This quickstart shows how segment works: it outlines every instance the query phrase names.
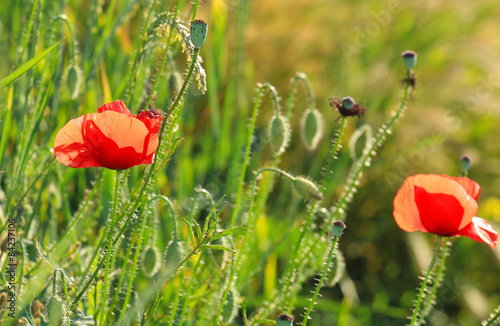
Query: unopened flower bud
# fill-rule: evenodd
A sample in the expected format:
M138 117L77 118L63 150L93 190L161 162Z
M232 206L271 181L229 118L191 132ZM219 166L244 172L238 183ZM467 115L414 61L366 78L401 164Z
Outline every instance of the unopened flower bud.
M293 324L293 318L285 314L281 314L277 316L276 325L277 326L292 326Z
M292 182L295 189L300 195L306 199L311 200L321 201L323 196L316 184L306 178L302 177L298 176L300 177L295 177Z
M205 43L206 37L207 35L208 27L207 23L200 19L198 19L191 22L190 30L191 40L191 41L195 48L199 48Z
M342 221L335 221L334 223L333 221L333 226L332 235L335 237L339 237L341 236L343 232L346 227L345 223Z
M6 292L1 292L0 295L0 309L3 308L3 307L7 301L7 298L8 296Z
M288 145L290 137L290 129L284 117L280 115L272 117L269 128L269 137L271 145L275 155L279 155L283 153Z
M355 102L355 101L352 97L348 96L342 99L342 104L345 109L350 109L354 106Z
M304 113L301 122L301 132L303 141L306 146L307 150L314 150L318 146L319 142L323 135L323 117L319 110L312 108L314 109L307 108Z
M401 56L402 56L405 67L409 70L410 70L416 65L417 59L417 53L413 51L409 50L405 50L407 51L402 52Z

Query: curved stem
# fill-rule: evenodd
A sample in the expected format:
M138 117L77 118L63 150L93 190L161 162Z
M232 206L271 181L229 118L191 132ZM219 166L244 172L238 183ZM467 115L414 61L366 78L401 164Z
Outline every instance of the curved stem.
M243 186L247 167L249 163L250 157L250 151L253 137L253 133L255 126L256 118L261 96L265 88L268 88L272 93L276 104L277 102L277 94L274 87L271 84L265 83L259 87L252 113L252 116L248 132L245 152L243 161L238 182L238 186L236 198L234 206L231 217L230 228L234 227L243 195Z
M418 296L416 304L414 309L414 313L411 322L410 326L418 325L418 323L416 324L417 317L419 316L419 312L422 299L431 273L434 265L437 254L438 253L442 236L439 235L437 239L436 246L432 259L427 271L424 279L422 282L421 288Z

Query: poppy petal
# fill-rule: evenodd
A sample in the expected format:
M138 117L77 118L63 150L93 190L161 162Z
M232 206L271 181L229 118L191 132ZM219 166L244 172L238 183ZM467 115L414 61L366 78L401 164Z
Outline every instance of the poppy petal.
M446 175L440 175L443 177L451 179L457 182L462 185L462 186L466 191L476 202L480 193L481 189L480 185L475 182L472 180L466 177L453 177Z
M459 224L449 228L447 233L456 232L469 224L477 212L478 207L476 202L467 192L460 183L456 182L454 179L432 174L426 175L420 174L407 178L398 192L394 200L394 217L399 227L408 232L419 230L423 232L433 232L426 229L431 226L438 227L440 224L435 225L431 223L424 224L421 217L421 212L416 202L415 191L415 186L425 189L425 192L431 194L442 194L454 196L463 208L462 214L454 216L454 220L458 221ZM441 213L436 212L435 216L446 214L445 212ZM446 231L440 228L436 228L440 233Z
M126 106L123 101L119 100L117 100L110 103L105 104L102 106L98 108L98 113L102 113L106 111L114 111L125 115L131 117L132 115L131 113Z
M418 186L414 186L415 201L418 208L421 222L428 232L444 236L448 236L456 233L459 229L460 224L464 213L464 209L458 199L452 195L439 193L428 193L425 188Z
M149 111L143 111L136 116L136 118L143 122L149 131L149 132L154 133L158 133L159 130L161 125L162 117L161 115L155 115L153 112Z
M86 116L83 116L76 119L70 120L64 127L60 129L56 136L54 147L55 156L58 161L63 164L70 167L77 168L95 167L102 166L98 160L92 155L92 151L89 150L85 143L82 131L82 127L86 120Z
M487 243L493 249L497 243L498 234L488 222L483 219L478 217L474 217L471 223L470 223L464 228L457 233L457 235L465 236L470 238L475 241Z
M79 168L101 166L111 169L120 170L141 164L151 164L154 159L154 154L158 145L158 135L150 132L143 122L130 115L123 114L111 109L99 113L89 114L70 121L57 134L54 150L58 161L70 167Z

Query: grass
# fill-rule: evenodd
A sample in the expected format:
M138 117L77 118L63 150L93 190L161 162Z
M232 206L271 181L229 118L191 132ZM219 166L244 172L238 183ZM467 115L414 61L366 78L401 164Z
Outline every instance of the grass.
M25 0L6 2L0 10L0 189L1 291L9 290L8 239L15 229L15 263L16 307L13 319L8 309L0 310L1 325L12 325L20 318L33 325L53 322L107 325L249 325L274 324L277 314L288 313L300 324L305 313L311 317L307 325L402 325L408 320L421 270L426 269L432 253L431 236L401 232L392 219L392 199L405 177L418 173L460 174L459 156L467 152L475 160L469 176L482 186L478 215L499 226L498 113L499 42L494 32L500 6L496 1L419 3L339 1L203 2L137 0L119 1L67 1ZM163 139L155 164L130 168L120 175L104 168L71 169L57 162L52 151L57 131L67 122L115 99L123 99L134 115L145 107L169 113L161 133ZM454 241L435 307L426 320L431 325L472 325L484 319L499 304L498 251L490 252L486 246L463 238ZM363 117L342 118L328 105L329 99L350 95L368 109ZM401 84L406 72L399 55L408 48L418 52L416 90ZM189 42L189 22L197 17L209 24L209 34L198 55ZM267 130L273 116L281 117L291 130L287 149L279 152L268 142L279 143L281 135ZM316 149L304 141L304 134L315 135L314 121L303 127L303 114L317 108L324 128ZM329 233L333 220L344 220L347 226L335 249ZM467 298L474 293L479 306Z

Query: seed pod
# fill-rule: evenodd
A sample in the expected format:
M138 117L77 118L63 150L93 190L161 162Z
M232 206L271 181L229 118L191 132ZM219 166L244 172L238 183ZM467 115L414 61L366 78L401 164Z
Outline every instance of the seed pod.
M280 115L276 115L272 117L269 127L269 137L271 145L275 155L279 155L283 153L288 145L290 137L290 129L288 124L284 117Z
M154 246L147 245L143 252L143 256L141 262L141 268L143 272L146 277L151 277L155 275L160 269L162 260L160 251Z
M68 88L70 95L71 99L75 100L78 96L79 95L82 81L82 72L80 67L76 65L72 64L70 64L67 68L64 75L64 79Z
M208 28L208 27L207 23L200 19L198 19L191 22L190 31L191 41L195 48L200 48L204 43L206 39Z
M318 201L322 200L322 194L318 187L317 188L316 184L306 178L302 177L298 176L300 177L295 177L292 182L295 189L303 198L310 200L314 200Z
M64 323L64 322L66 315L66 309L64 304L62 300L57 296L54 296L49 299L47 306L48 306L48 325L53 326L58 326Z
M305 145L308 150L314 150L317 146L323 134L323 117L321 113L316 109L308 109L304 113L301 122L301 126L302 138Z
M345 223L342 221L335 221L334 223L333 221L333 226L332 233L334 237L339 237L341 236L343 232L346 227Z
M411 70L416 64L417 60L417 53L413 51L409 50L405 50L407 51L402 52L401 56L402 56L404 64L407 69L407 70Z
M281 314L277 316L276 325L277 326L292 326L293 324L293 318L285 314Z
M237 316L238 312L238 298L239 296L237 291L233 288L231 288L228 293L228 295L222 311L222 324L227 325L231 324L235 317Z

